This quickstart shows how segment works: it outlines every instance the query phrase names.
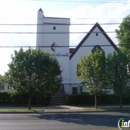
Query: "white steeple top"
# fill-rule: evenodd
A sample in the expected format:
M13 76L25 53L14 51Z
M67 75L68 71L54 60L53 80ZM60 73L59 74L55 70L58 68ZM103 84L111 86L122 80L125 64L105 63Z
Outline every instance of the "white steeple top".
M38 11L38 18L43 18L44 16L43 10L40 8Z
M38 12L42 11L42 12L44 11L40 8L38 11Z

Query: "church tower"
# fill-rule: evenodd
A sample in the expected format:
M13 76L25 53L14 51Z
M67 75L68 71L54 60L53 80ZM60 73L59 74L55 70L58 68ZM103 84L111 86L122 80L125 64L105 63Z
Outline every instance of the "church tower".
M43 13L42 9L39 9L38 13L37 22L37 41L36 45L38 46L42 46L42 50L47 51L51 54L55 56L58 60L61 66L62 73L61 75L63 79L63 84L69 84L70 80L69 67L70 69L69 62L69 33L70 19L68 18L49 17L45 17Z
M37 19L37 33L36 46L43 46L43 30L44 32L43 28L44 30L43 21L43 17L44 17L42 9L41 8L38 10Z

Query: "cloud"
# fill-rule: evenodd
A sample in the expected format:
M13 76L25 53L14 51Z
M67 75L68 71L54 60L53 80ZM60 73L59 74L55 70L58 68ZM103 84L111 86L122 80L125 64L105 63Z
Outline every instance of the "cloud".
M72 23L76 23L95 24L97 21L99 24L106 23L120 23L122 22L122 18L126 17L129 13L130 11L129 6L130 8L130 1L128 1L128 3L124 5L124 3L116 3L118 4L108 3L104 4L94 7L86 5L82 6L80 6L74 10L70 12L69 12L68 16L70 16L72 18L89 18L87 19L72 19ZM70 31L76 31L76 32L80 31L87 32L91 29L93 25L88 25L84 26L75 26L70 28ZM81 34L77 35L77 36L72 34L70 38L70 43L74 45L80 43L77 41L81 41L81 39L87 34ZM115 32L115 29L117 29L119 25L120 24L115 24L117 25L101 25L106 32L113 31L111 32ZM116 44L118 44L118 42L116 38L116 34L114 33L108 33L108 34L110 37L115 43Z
M127 1L118 3L106 3L96 6L87 5L80 6L74 9L69 12L63 13L65 14L56 13L55 15L59 16L60 17L70 17L71 19L71 24L76 23L81 24L79 23L89 24L93 24L93 25L89 25L83 26L84 25L78 26L70 26L70 31L72 32L76 32L80 31L81 32L87 32L92 28L95 23L98 22L106 32L116 32L114 31L118 28L119 24L111 25L102 25L102 23L121 23L124 17L126 17L129 13L130 15L130 0ZM71 34L70 37L70 45L77 45L82 39L86 34ZM113 40L115 44L118 44L118 40L116 38L116 33L108 33L108 34L112 40ZM81 19L75 19L77 18L83 18Z

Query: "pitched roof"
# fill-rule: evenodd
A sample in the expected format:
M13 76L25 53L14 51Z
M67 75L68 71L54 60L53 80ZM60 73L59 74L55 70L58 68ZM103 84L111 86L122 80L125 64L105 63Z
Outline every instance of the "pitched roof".
M82 45L87 39L94 30L96 27L101 31L104 36L110 43L117 52L118 48L117 47L114 43L106 33L101 26L97 23L96 23L87 34L78 45L71 54L69 58L71 59Z

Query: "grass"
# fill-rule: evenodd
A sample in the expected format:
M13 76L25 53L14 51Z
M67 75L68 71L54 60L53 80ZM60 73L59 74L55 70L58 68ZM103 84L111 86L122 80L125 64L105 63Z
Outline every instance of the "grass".
M104 112L107 111L112 111L110 112L115 111L113 112L118 111L130 111L130 107L118 108L120 107L113 107L109 108L105 107L107 108L96 108L98 109L92 108L83 108L84 111L90 111L94 112L95 111L99 111L100 113L100 111Z
M112 112L121 111L130 111L130 107L129 106L127 107L124 106L122 109L116 106L117 107L113 106L109 107L105 106L107 107L101 107L100 105L100 107L96 109L92 106L86 107L86 106L76 106L78 107L82 108L80 109L74 109L74 111L78 111L89 112L106 112L104 111L109 112L110 110L110 112L114 111ZM45 112L44 108L35 108L31 107L33 108L29 110L28 107L21 108L19 107L20 108L15 108L1 107L0 109L0 113L41 113ZM54 113L55 112L61 111L62 112L66 112L68 111L69 113L69 109L67 108L61 108L61 109L56 107L55 109L55 107L53 108L46 108L48 112L51 111L53 111L52 109L54 109ZM73 109L70 109L71 112L73 112ZM75 106L73 106L71 107L77 107Z
M30 110L25 108L21 109L12 109L14 108L8 109L9 108L5 109L0 109L0 113L40 113L45 111L42 109L30 109Z

